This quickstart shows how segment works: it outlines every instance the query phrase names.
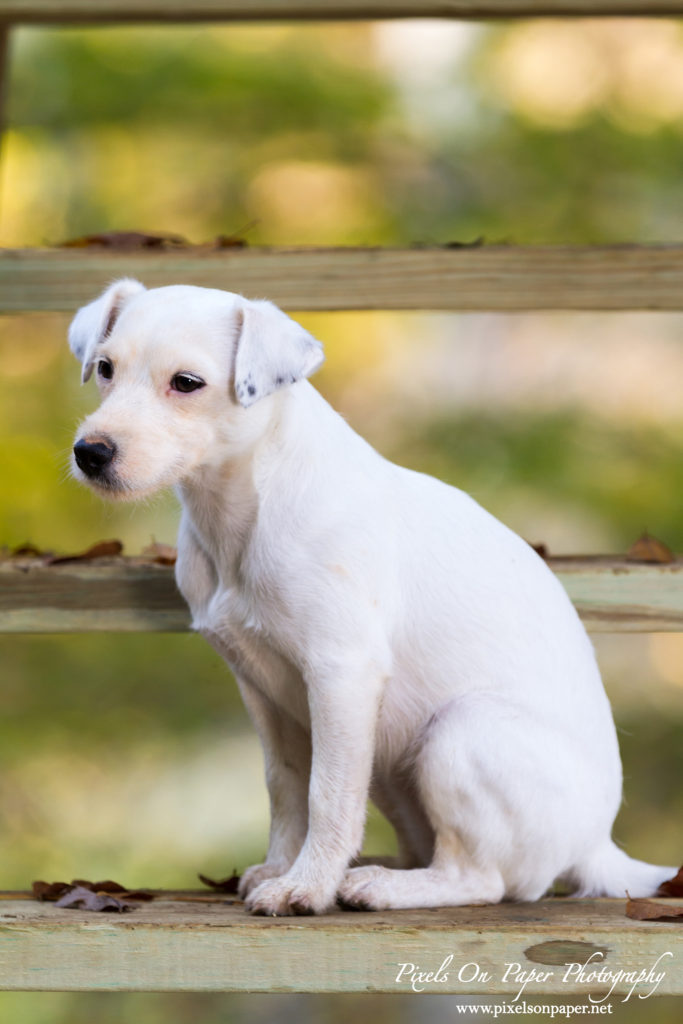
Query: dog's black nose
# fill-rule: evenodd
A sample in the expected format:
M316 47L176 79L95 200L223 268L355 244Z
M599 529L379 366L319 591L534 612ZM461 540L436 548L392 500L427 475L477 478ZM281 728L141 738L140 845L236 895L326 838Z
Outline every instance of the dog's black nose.
M91 442L81 439L75 444L73 449L76 462L78 466L87 477L96 477L101 474L112 461L116 453L116 446L113 442L101 440L96 442Z

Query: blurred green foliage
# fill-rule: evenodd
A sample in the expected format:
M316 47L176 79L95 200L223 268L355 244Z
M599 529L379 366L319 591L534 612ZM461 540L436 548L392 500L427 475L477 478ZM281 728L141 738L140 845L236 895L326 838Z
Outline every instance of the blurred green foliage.
M577 408L565 408L552 412L531 410L469 411L456 416L438 416L401 433L391 452L400 462L439 477L467 491L498 517L509 522L510 494L516 491L516 502L529 508L546 501L564 509L567 517L588 516L599 522L610 541L609 551L624 552L643 531L665 539L674 550L683 550L683 521L680 496L683 492L683 436L658 423L616 422ZM513 524L520 530L532 529L532 516L527 513L526 521ZM528 536L535 543L544 539Z
M16 35L8 102L10 189L16 180L15 211L6 211L4 234L14 244L47 243L97 230L134 228L189 232L195 241L248 227L250 241L400 244L484 238L488 241L580 243L678 240L683 229L683 138L680 115L642 122L642 110L597 103L570 121L535 117L518 101L491 87L505 57L505 42L520 30L516 26L470 27L471 39L433 95L425 91L419 115L406 117L400 73L375 61L377 42L371 26L295 26L72 30L20 29ZM306 196L306 179L295 179L305 164L345 169L350 190L335 217L325 208L341 202L324 191ZM276 191L284 187L289 195L264 198L264 188L254 187L263 171ZM651 60L651 83L670 82L669 67ZM642 22L640 37L661 44L654 22ZM294 165L294 179L267 176L281 166ZM679 29L665 52L683 55ZM581 22L586 47L595 43L590 25ZM411 63L429 64L429 54L416 50Z
M168 126L180 134L219 135L251 163L246 147L277 143L278 137L296 132L305 149L350 162L359 155L366 156L372 143L367 128L392 105L392 91L370 67L356 66L335 56L331 46L317 49L290 32L264 53L231 42L231 30L184 27L164 30L47 31L25 30L26 40L14 63L8 110L8 122L15 127L39 129L60 146L72 136L102 125L119 126L132 133ZM331 115L334 119L334 131L329 130Z

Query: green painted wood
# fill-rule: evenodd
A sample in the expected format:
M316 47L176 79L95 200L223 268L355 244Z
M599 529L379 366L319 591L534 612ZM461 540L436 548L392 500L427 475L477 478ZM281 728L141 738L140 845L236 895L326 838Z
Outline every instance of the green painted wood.
M266 297L288 310L410 309L516 311L550 309L585 310L683 310L683 246L569 247L484 246L399 249L216 249L206 245L169 251L141 250L122 252L99 248L48 250L0 250L0 312L73 311L119 276L134 276L150 287L181 283L221 288L253 297Z
M681 0L589 0L329 0L210 0L98 0L0 0L0 16L14 22L93 23L137 21L313 20L376 19L415 17L467 18L505 18L565 15L680 15L683 11Z
M317 918L257 918L248 916L241 904L195 904L161 900L120 916L65 910L26 899L0 902L0 989L31 990L242 991L261 992L410 992L412 972L406 969L398 981L402 963L415 965L423 974L440 972L439 979L415 984L426 992L491 995L499 992L512 1001L527 981L522 998L548 994L570 997L606 994L612 982L586 976L600 969L622 975L615 985L612 999L622 1001L634 984L622 976L628 972L663 974L656 986L656 994L683 994L683 930L678 923L638 922L625 917L625 901L554 899L538 903L373 913L337 913ZM649 995L656 983L642 979L630 999ZM583 979L567 963L584 964L594 958Z
M41 559L14 559L0 562L0 632L31 633L107 631L183 631L189 629L189 613L175 585L172 568L147 563L140 559L115 558L47 566ZM549 564L567 590L587 628L594 632L632 632L683 631L683 559L664 565L647 564L606 557L580 558L549 558Z

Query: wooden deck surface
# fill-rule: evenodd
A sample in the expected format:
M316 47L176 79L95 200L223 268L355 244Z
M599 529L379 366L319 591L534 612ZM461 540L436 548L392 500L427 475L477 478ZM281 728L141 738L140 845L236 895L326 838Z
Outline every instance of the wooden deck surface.
M122 915L57 909L54 904L4 897L0 903L0 989L31 990L78 990L318 992L410 992L412 972L406 969L397 981L402 963L412 964L423 973L440 971L442 979L424 983L425 992L516 995L526 980L523 998L551 994L570 998L607 993L617 973L663 973L656 994L683 994L683 926L675 923L634 921L625 916L625 900L548 899L538 903L375 913L340 912L317 918L265 918L248 916L240 902L217 904L179 902L164 898ZM624 997L634 982L623 977L615 985L613 998ZM655 983L642 978L633 996L650 992ZM568 964L589 962L582 979Z

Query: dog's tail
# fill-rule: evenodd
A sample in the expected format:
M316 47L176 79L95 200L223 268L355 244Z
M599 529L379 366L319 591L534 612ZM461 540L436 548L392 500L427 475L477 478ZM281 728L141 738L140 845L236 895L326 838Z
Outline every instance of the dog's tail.
M633 898L653 896L662 883L674 877L677 873L677 868L654 865L631 858L610 840L592 855L572 870L566 878L576 887L573 895L579 897L625 897L627 893Z

